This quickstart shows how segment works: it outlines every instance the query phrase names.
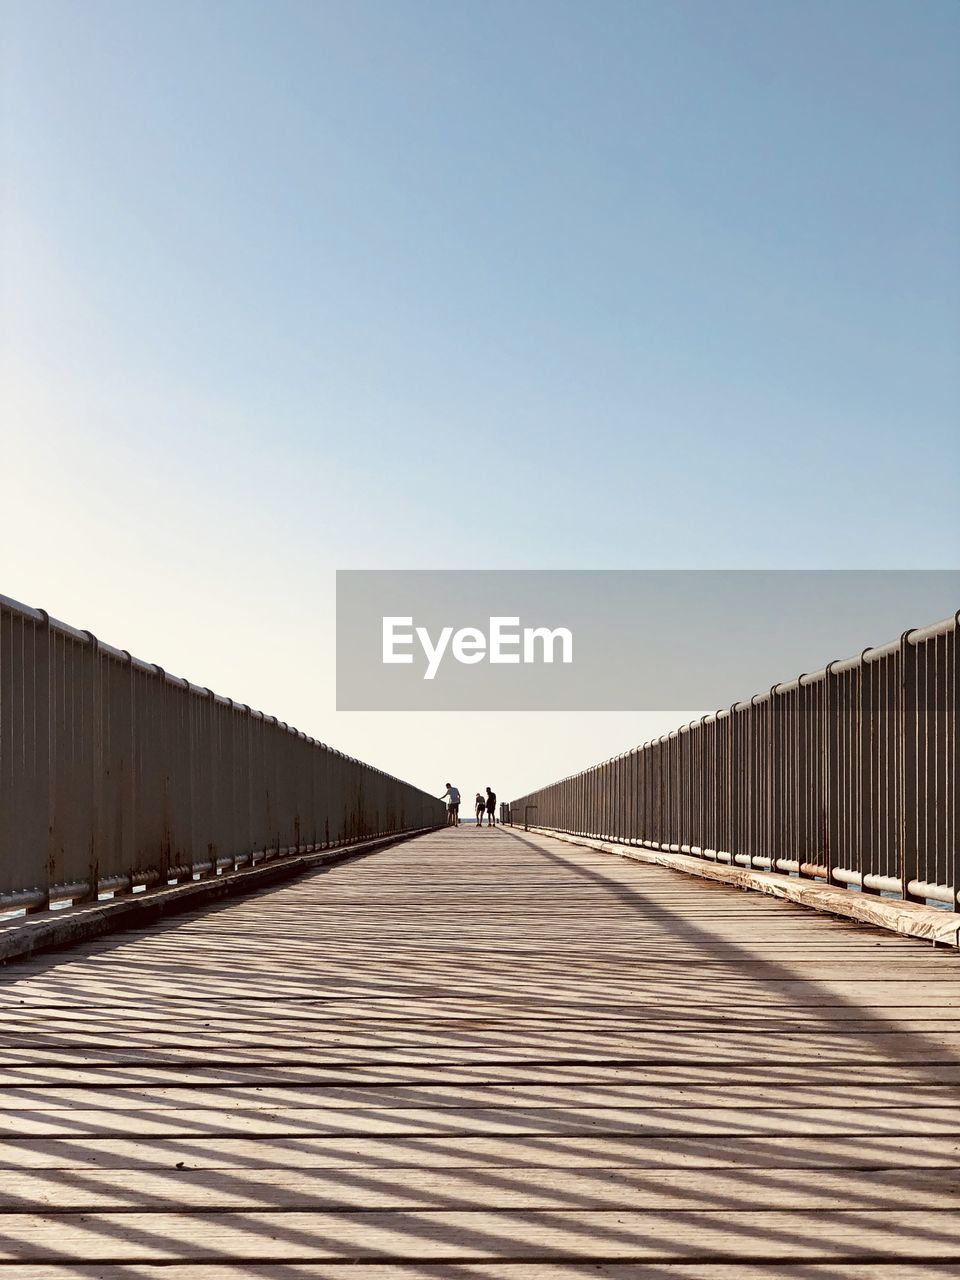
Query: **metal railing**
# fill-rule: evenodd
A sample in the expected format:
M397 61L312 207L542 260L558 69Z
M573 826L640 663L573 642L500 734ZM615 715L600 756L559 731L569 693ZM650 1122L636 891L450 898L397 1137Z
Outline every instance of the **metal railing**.
M0 595L0 910L41 909L56 900L87 901L103 895L203 876L281 856L442 825L446 810L437 798L319 742L283 722L181 679L28 607Z
M510 803L514 822L537 805L536 825L569 834L635 844L757 869L811 877L871 893L956 905L960 883L958 836L958 615L932 626L907 632L899 640L799 678L689 724L629 752Z

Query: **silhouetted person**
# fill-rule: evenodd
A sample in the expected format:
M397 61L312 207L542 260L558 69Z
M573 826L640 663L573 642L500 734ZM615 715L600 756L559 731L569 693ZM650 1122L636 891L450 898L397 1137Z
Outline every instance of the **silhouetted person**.
M496 799L496 794L492 791L490 787L486 787L486 801L487 825L492 826L496 825L495 813Z
M478 827L482 825L483 816L485 809L485 800L482 794L478 792L475 797L476 823Z
M440 798L448 800L447 819L447 825L459 825L459 815L460 793L458 789L449 782L444 785L446 785L446 790Z

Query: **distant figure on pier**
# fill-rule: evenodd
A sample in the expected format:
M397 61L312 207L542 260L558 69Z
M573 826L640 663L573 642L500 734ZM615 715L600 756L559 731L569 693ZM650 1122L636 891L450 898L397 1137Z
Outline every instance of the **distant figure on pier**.
M447 782L446 784L446 790L440 798L448 800L447 817L447 825L459 826L459 815L460 793L458 788Z
M475 798L476 823L477 827L481 826L486 803L482 793L477 792Z
M486 789L486 801L487 825L492 826L496 825L495 813L496 799L496 795L489 786Z

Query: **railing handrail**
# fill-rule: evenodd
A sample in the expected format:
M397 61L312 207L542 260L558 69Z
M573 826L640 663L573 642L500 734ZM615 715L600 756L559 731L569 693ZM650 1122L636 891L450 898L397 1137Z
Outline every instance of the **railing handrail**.
M542 824L548 828L694 854L764 870L822 877L870 891L956 904L960 894L960 861L957 748L957 707L960 684L960 611L938 622L904 632L898 639L839 661L687 723L627 751L511 801L512 811L539 801Z
M93 900L103 893L206 875L256 862L441 825L445 810L436 796L313 738L290 724L171 673L30 606L0 594L0 910L43 908L53 900Z
M92 631L76 628L48 614L45 610L28 605L0 593L0 609L4 608L44 625L84 645L90 645L98 651L127 664L149 675L161 677L166 683L197 696L210 698L216 704L244 711L314 745L320 746L353 763L361 764L385 778L407 785L412 785L393 775L315 738L285 721L224 695L216 693L208 687L194 684L187 678L174 675L159 665L137 657L125 649L119 649L101 640ZM417 788L425 798L435 799L430 793Z
M789 681L777 683L765 692L756 694L687 722L656 738L647 740L593 765L538 788L527 794L535 794L548 786L552 786L578 778L607 763L623 758L658 742L663 742L696 726L711 723L729 716L739 710L746 710L779 694L790 692L799 686L807 687L823 681L828 675L855 669L861 664L871 664L898 651L904 642L916 647L931 639L949 634L960 628L960 609L955 614L927 626L908 630L898 639L876 647L868 647L858 655L834 661L811 673L803 673Z

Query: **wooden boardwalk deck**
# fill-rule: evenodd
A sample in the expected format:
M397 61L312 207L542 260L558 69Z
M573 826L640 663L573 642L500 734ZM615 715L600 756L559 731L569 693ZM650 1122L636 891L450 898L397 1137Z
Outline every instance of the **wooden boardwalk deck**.
M0 975L0 1272L25 1280L217 1280L310 1278L489 1277L496 1280L584 1276L768 1280L773 1277L955 1277L960 1271L960 958L942 951L776 901L520 832L464 829L436 833L211 911L10 965Z

